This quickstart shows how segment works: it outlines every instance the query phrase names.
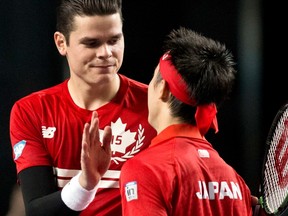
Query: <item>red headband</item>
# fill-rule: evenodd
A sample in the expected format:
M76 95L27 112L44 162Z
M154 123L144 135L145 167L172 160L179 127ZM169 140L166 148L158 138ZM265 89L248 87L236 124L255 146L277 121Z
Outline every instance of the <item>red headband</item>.
M162 77L168 84L171 92L176 98L186 104L188 104L195 107L196 101L192 99L189 96L188 90L186 84L170 60L171 56L167 53L160 58L160 61L159 66Z
M162 77L168 84L170 90L173 95L179 100L184 103L192 106L196 106L196 101L189 96L188 88L185 82L174 66L170 60L171 57L169 53L165 53L160 59L159 65L159 69ZM199 105L198 104L195 115L196 124L202 136L208 132L209 128L213 128L217 134L218 130L218 125L216 116L217 110L215 103L209 103L211 104Z

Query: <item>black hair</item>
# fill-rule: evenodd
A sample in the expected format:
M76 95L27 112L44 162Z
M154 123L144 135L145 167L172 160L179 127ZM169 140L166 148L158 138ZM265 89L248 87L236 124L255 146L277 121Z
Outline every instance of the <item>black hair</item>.
M171 61L185 82L188 88L189 96L196 101L196 105L214 103L218 106L225 100L227 99L232 89L234 83L236 71L234 67L235 64L232 53L227 49L225 45L217 41L202 35L190 29L180 27L179 29L175 29L170 32L164 42L163 48L164 52L169 52L171 57ZM171 110L173 116L178 116L184 121L190 123L195 123L194 116L196 108L179 101L172 94L169 101Z
M123 21L122 12L122 0L60 0L59 4L57 8L57 20L56 29L64 35L69 45L69 37L71 32L74 28L74 20L75 16L92 16L96 15L101 16L109 15L119 13L122 21Z

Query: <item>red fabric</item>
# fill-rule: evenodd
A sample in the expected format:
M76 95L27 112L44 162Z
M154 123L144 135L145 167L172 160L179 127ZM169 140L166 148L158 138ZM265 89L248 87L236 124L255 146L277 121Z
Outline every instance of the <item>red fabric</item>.
M63 187L72 177L80 171L80 164L81 142L84 123L90 121L92 111L86 110L76 106L69 94L67 85L67 81L64 82L51 88L34 93L16 102L13 108L11 116L11 140L17 172L32 166L54 166L56 172L56 176L59 188ZM94 200L81 214L81 216L101 215L110 216L121 215L121 202L119 188L119 176L122 165L129 159L133 157L144 149L148 147L152 138L156 135L156 131L151 127L147 120L148 113L147 98L147 85L132 80L124 76L120 75L121 85L118 93L112 101L97 109L99 120L100 135L106 125L110 125L112 129L113 139L111 142L111 146L113 153L111 163L109 169L102 179L102 183L99 187L97 194Z
M196 127L188 124L176 124L168 127L158 134L152 141L151 145L145 150L124 164L121 171L120 180L120 190L122 198L123 215L128 216L189 216L193 215L202 216L252 216L251 197L250 191L244 180L239 176L235 170L224 161L208 141L201 137Z
M209 128L213 128L217 134L218 130L218 124L216 115L217 111L216 105L213 103L205 105L198 105L197 108L195 115L196 123L201 135L205 135L208 132Z
M194 99L190 98L189 94L187 90L188 88L185 82L182 78L181 76L170 60L171 56L167 53L160 58L159 66L160 72L164 80L168 83L171 93L179 100L186 104L188 104L194 107L196 103Z

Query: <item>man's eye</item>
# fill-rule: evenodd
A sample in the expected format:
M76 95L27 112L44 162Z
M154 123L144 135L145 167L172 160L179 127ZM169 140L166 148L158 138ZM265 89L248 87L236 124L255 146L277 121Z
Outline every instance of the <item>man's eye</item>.
M98 43L94 42L89 42L84 44L88 47L94 47L98 46Z
M109 42L109 44L113 45L117 43L120 39L121 38L114 38L116 39L111 39Z

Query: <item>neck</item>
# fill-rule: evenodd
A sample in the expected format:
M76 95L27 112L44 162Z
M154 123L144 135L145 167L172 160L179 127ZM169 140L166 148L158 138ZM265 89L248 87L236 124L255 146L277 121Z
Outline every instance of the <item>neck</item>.
M118 91L120 87L120 79L118 75L115 75L113 79L111 79L108 81L104 81L95 83L79 82L71 78L68 82L68 89L72 99L76 105L80 107L81 108L89 110L95 110L111 101L114 98Z
M154 127L158 134L163 130L169 126L172 125L177 124L181 124L182 122L177 118L171 116L170 111L168 108L161 109L161 106L159 106L159 112L155 115L152 118L152 116L148 119L150 124Z

